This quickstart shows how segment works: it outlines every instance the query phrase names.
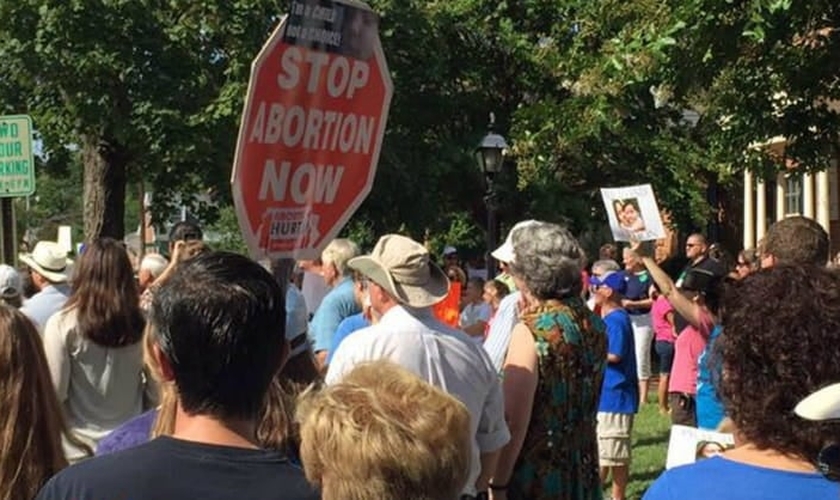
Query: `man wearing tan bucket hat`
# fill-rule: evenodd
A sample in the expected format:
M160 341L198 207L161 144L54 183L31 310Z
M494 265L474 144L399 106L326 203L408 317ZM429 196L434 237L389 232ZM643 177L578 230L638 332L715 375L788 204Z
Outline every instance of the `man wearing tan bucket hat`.
M70 288L68 284L68 272L73 261L67 257L67 252L58 243L51 241L39 241L31 253L19 254L19 260L29 267L32 284L39 291L24 303L21 311L29 317L41 331L49 318L64 306L70 293Z
M502 395L498 378L484 349L463 332L451 328L437 320L432 313L431 307L446 297L450 283L441 269L430 260L428 250L421 244L404 236L392 234L381 237L371 254L350 259L349 266L366 277L372 307L381 317L376 325L360 330L346 338L335 353L326 376L327 384L335 383L357 364L380 359L387 359L400 365L459 399L470 410L473 439L472 463L468 481L463 490L464 498L483 498L500 450L511 438L504 420Z

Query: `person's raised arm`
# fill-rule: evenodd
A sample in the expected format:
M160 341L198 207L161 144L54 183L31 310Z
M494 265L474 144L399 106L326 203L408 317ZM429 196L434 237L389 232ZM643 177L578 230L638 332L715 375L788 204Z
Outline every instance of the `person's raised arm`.
M677 314L681 315L688 323L695 327L699 327L701 323L700 311L696 304L677 289L673 281L667 273L661 269L652 257L641 250L641 242L631 242L631 249L638 255L662 293L673 307Z

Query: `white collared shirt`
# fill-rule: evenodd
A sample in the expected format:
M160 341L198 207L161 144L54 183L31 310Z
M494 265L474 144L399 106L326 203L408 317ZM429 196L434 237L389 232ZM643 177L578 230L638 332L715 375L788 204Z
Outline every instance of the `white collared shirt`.
M510 435L504 419L503 397L498 377L486 352L465 333L451 328L434 318L430 310L409 310L401 306L395 306L384 314L377 324L358 331L344 340L331 361L326 377L326 384L334 383L359 363L381 359L388 359L444 390L464 403L471 415L471 430L474 435L470 476L464 494L475 494L474 484L481 471L480 454L498 450L509 441Z

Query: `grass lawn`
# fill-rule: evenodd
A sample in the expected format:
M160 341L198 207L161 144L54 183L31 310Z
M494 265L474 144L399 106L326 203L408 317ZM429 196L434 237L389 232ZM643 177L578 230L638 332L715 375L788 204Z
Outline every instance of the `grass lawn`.
M644 405L634 420L633 437L633 451L630 480L626 497L631 500L640 499L645 491L664 469L667 451L670 423L669 417L659 414L655 393L650 395L650 403ZM609 498L609 490L606 490L605 498Z

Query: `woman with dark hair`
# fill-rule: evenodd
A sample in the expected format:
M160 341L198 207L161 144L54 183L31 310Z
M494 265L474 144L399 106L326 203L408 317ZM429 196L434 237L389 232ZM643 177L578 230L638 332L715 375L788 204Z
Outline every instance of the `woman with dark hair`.
M512 231L515 261L510 264L510 270L525 302L520 309L519 323L514 327L504 365L504 383L505 415L512 438L503 449L490 486L495 499L542 500L601 498L596 420L607 355L604 323L588 309L581 298L582 285L580 275L585 259L583 250L568 230L558 225L539 222Z
M0 500L32 499L50 477L68 465L62 447L62 437L75 444L89 455L91 451L68 432L61 407L53 390L40 336L31 321L19 311L7 306L0 306L0 409Z
M756 273L727 285L722 316L723 332L715 344L713 359L723 372L716 382L726 410L734 425L736 447L717 456L665 472L646 493L645 500L668 500L747 499L780 500L784 499L835 500L840 496L840 484L820 474L826 446L840 441L840 421L816 422L799 419L793 411L800 400L815 390L840 380L840 365L835 358L840 339L840 274L815 266L776 266Z
M51 377L73 433L92 447L106 434L127 420L141 413L143 409L144 380L142 374L142 337L145 321L139 306L139 295L129 258L123 245L112 238L101 238L90 243L77 261L71 294L65 307L49 319L44 330L44 346ZM69 446L65 452L71 462L84 456L76 447Z

